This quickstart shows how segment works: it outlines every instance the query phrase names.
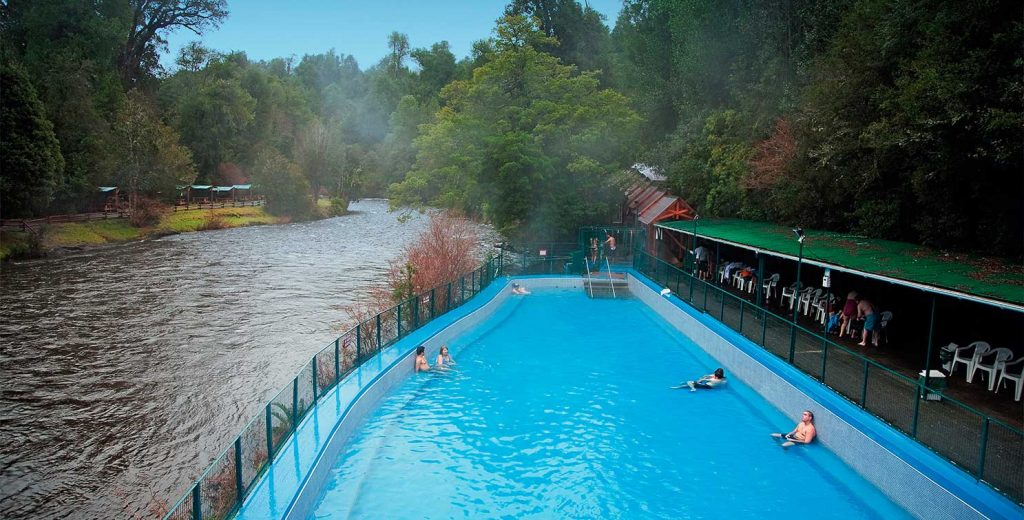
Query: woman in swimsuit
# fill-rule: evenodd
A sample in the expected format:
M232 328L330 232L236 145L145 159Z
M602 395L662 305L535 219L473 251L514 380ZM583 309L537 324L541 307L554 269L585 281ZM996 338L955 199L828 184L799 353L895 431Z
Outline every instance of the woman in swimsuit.
M442 345L438 354L435 365L441 368L446 368L455 365L454 359L450 356L448 347L446 345Z

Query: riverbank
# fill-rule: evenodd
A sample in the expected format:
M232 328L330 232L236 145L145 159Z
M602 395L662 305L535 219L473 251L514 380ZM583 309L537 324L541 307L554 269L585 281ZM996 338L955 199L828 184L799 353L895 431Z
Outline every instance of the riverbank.
M28 232L6 231L0 232L0 261L28 258L43 257L56 251L92 247L189 232L261 225L289 224L292 218L271 215L265 211L265 206L250 206L246 207L178 211L166 213L155 226L133 227L127 219L100 220L87 222L50 224L39 228L35 235ZM321 218L335 215L330 212L330 203L322 198L320 202Z

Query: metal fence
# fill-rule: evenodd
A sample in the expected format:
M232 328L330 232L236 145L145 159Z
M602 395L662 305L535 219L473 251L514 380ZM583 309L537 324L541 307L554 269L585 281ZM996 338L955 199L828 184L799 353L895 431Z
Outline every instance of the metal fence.
M929 387L923 381L904 376L832 341L817 331L808 330L788 318L777 315L760 306L643 252L635 252L633 267L659 285L669 288L680 298L699 310L705 312L758 345L801 370L859 406L1019 503L1024 503L1024 432L941 393L943 389ZM929 394L940 394L941 400L923 399Z
M202 520L227 518L234 514L253 485L266 469L279 448L283 445L316 401L362 363L418 328L457 307L489 285L500 273L503 262L503 254L489 260L479 268L452 281L419 294L362 322L316 354L290 383L265 405L263 412L253 417L234 441L223 451L165 516L165 520Z

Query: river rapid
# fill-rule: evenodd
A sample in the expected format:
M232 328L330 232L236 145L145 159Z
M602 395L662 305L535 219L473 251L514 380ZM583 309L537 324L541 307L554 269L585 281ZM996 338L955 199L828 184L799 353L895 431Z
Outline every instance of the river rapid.
M365 200L351 204L352 215L313 222L201 232L72 253L56 258L3 265L0 269L0 495L0 518L147 518L161 515L274 394L284 387L315 353L333 341L347 321L343 306L360 299L372 285L382 281L389 262L428 226L428 217L414 213L402 224L383 200Z

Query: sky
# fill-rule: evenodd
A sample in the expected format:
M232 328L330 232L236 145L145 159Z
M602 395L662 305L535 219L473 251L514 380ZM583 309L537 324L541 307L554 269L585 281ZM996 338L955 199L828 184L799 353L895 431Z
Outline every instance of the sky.
M190 41L201 40L204 46L221 52L244 51L251 60L258 61L294 55L298 59L307 54L321 54L333 48L340 54L352 54L363 71L371 67L387 54L387 37L394 30L409 36L410 48L424 48L446 39L457 60L469 54L473 42L491 36L496 21L501 15L508 0L295 0L287 3L276 0L228 0L229 16L218 29L209 30L201 38L188 30L180 30L167 36L169 50L160 60L165 68L172 69L179 49ZM606 24L613 27L623 0L587 0L588 5L606 16Z

